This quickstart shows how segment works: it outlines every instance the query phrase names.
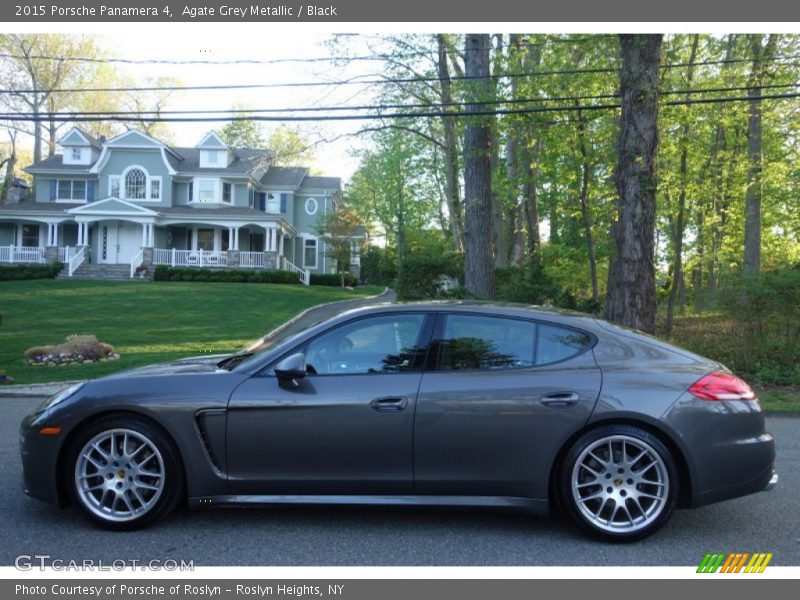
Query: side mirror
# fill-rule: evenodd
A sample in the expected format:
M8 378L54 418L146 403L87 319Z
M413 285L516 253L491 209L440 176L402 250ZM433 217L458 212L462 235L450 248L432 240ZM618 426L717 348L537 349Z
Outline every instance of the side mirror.
M295 388L299 386L298 379L303 379L306 375L306 359L304 353L297 353L287 357L279 362L274 369L276 375L281 385L285 385L289 387Z

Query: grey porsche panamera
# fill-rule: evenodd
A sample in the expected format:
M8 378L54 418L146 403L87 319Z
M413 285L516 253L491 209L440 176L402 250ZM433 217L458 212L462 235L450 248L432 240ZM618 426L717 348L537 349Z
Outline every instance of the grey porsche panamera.
M376 305L347 312L301 331L272 335L259 351L220 357L202 357L135 369L72 387L51 398L21 422L21 446L25 491L35 498L63 506L74 504L93 520L111 529L131 529L153 523L183 502L193 507L326 503L487 507L519 509L541 515L558 506L586 531L607 540L632 541L656 532L677 508L696 507L772 488L776 483L774 442L753 391L722 365L640 333L584 315L509 305L456 302Z

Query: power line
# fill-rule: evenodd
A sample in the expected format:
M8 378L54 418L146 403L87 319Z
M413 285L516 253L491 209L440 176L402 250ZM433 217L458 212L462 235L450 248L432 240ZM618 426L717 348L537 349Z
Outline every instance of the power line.
M428 109L471 106L491 106L596 100L620 99L618 93L603 94L556 96L547 97L498 99L482 101L467 101L404 103L389 103L308 107L274 108L187 109L124 111L66 111L42 113L52 117L62 117L66 119L85 116L135 116L142 119L146 115L246 115L296 113L342 112L347 111ZM764 84L760 86L736 86L667 90L659 93L663 96L670 95L683 95L743 91L749 91L757 89L788 89L800 87L800 83L788 83L786 84ZM35 118L34 113L4 113L8 114L25 114Z
M216 122L227 121L308 122L374 120L414 118L434 118L451 117L471 118L475 117L556 112L580 112L618 109L622 105L618 102L601 104L592 104L577 106L543 106L514 109L501 109L455 112L457 111L430 111L304 116L289 115L269 116L260 115L217 117L141 117L140 113L132 113L126 117L121 115L99 116L51 115L43 112L38 115L14 113L0 114L0 119L10 121L61 121L82 122L115 121L128 122L136 120L151 122ZM663 102L662 106L680 106L700 104L787 99L795 99L800 97L800 91L789 93L752 96L734 96L711 98L693 98Z
M350 56L338 56L334 55L313 57L303 57L268 59L257 59L253 58L221 60L201 59L132 59L109 57L68 56L57 56L40 54L30 55L17 54L9 52L0 53L0 59L33 60L41 60L63 62L79 62L103 64L154 65L198 65L215 66L276 64L295 63L343 62L370 61L380 61L392 58L409 58L417 56L433 56L437 54L437 49L432 48L427 50L409 51L393 54L385 53ZM594 41L607 37L612 34L598 34L597 36L580 38L553 38L540 42L524 42L504 44L503 48L538 47L552 43L581 43ZM482 50L493 50L496 48L492 46ZM390 44L392 40L383 40Z
M336 81L244 84L217 84L182 86L169 85L153 86L78 88L26 89L0 89L0 94L9 94L13 95L37 93L93 93L108 92L185 91L286 88L315 87L359 85L372 85L392 83L399 84L431 82L441 82L443 78L436 76L402 78L360 79L361 75L348 79ZM449 77L449 81L476 81L489 79L496 80L507 78L536 77L562 75L618 73L619 69L615 67L598 67L593 68L546 70L516 73L502 73L478 76L454 75ZM682 68L751 62L751 59L723 59L661 65L662 69ZM800 55L773 57L764 61L781 61L799 59Z

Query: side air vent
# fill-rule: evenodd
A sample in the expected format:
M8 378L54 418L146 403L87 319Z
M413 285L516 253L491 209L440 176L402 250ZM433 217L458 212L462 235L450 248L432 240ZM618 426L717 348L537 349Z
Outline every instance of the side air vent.
M225 472L224 432L226 412L224 409L210 409L201 411L196 414L196 422L199 435L211 463L215 469L221 472Z

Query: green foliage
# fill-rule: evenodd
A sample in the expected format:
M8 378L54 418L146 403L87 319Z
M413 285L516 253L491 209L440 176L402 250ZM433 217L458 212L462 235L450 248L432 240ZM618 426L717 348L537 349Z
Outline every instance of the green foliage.
M718 302L721 311L740 322L732 333L733 338L730 343L733 365L744 372L754 374L758 382L778 384L800 384L800 309L800 263L790 268L768 271L755 275L731 278L720 291Z
M22 280L43 279L54 279L63 268L63 263L57 261L48 265L6 265L0 266L0 281Z
M442 288L443 280L448 278L463 283L463 255L448 248L442 240L434 240L417 243L409 249L403 258L397 279L397 289L398 297L404 300L437 298L442 295Z
M397 261L396 251L391 248L383 248L375 246L370 246L361 254L361 266L360 277L361 281L371 284L391 286L394 286L397 274L396 259Z
M171 268L164 265L158 265L155 270L154 279L160 281L205 282L230 283L265 283L300 284L298 275L292 272L279 270L220 270L185 268Z
M311 273L310 282L312 286L316 285L323 286L342 287L342 277L344 277L344 285L348 287L354 287L358 284L356 279L351 273L331 274L317 274Z

